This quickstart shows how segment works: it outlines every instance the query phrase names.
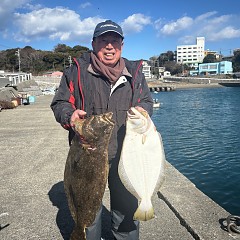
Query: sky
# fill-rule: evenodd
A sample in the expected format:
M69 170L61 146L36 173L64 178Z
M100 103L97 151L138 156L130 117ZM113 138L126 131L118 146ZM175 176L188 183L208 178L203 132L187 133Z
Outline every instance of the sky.
M240 48L240 0L203 0L199 1L185 0L170 0L166 1L158 0L122 0L118 1L102 0L89 0L84 1L76 0L1 0L0 7L0 51L12 48L23 48L28 45L35 49L48 50L52 51L59 44L65 44L71 47L79 45L91 48L92 35L96 24L105 20L110 19L116 22L122 27L124 34L124 46L122 56L132 60L143 59L147 60L151 57L158 56L162 53L169 51L175 51L178 45L187 45L196 44L196 37L205 37L205 49L216 51L226 56L232 54L234 49Z

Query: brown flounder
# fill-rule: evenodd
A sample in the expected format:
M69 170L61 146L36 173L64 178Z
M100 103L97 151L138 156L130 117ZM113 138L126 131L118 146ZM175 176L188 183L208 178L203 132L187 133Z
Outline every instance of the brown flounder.
M89 227L93 223L97 213L100 209L107 181L109 168L108 163L108 145L114 125L114 121L112 119L112 113L111 112L103 114L92 116L88 118L75 121L75 129L80 135L76 134L73 140L67 157L64 175L64 187L66 194L70 211L75 224L70 240L85 240L86 238L85 228Z

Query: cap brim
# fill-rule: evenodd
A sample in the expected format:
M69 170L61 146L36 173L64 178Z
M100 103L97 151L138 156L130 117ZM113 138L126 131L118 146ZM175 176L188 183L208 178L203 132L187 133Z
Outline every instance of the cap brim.
M102 33L97 35L98 36L94 36L94 37L98 37L108 32L114 32L118 34L119 35L124 39L124 36L118 32L113 30L107 30L103 32Z

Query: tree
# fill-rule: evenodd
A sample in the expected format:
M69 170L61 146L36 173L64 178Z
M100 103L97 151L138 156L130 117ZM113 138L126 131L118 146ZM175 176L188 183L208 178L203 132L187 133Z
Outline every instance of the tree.
M7 69L6 64L7 61L6 56L6 51L0 51L0 69Z
M21 50L21 55L20 53L21 63L21 70L24 72L32 72L33 61L32 57L32 53L36 52L34 51L36 50L31 47L31 46L26 46L22 49Z
M157 62L158 57L156 56L152 56L154 57L150 57L149 62L149 63L151 67L151 74L155 76L159 77L158 74L159 76L158 65L158 60Z
M71 54L71 56L76 58L81 56L82 54L83 53L90 50L89 49L89 48L78 45L77 45L75 46L71 49L70 56Z
M203 62L204 63L211 63L218 62L217 58L216 60L216 55L212 54L206 54L208 55L204 57Z
M16 52L18 49L19 48L16 48L12 49L6 50L6 56L5 54L6 60L6 69L13 71L18 71L18 58L16 54Z
M54 53L50 52L48 53L43 57L43 61L47 64L48 68L48 70L61 70L61 67L59 67L59 65L62 66L63 65L59 63L62 63L64 59L64 55L60 53Z
M159 66L164 66L165 63L170 61L174 61L174 52L170 51L168 51L165 53L160 54L159 59L158 57Z
M176 75L180 73L182 73L182 67L181 65L176 63L177 62L171 61L169 61L164 64L165 70L170 72L172 76L173 75Z
M54 51L50 51L36 50L30 46L26 46L20 50L21 70L25 72L30 72L34 75L35 74L41 74L47 71L57 70L62 71L65 67L65 63L67 59L71 56L71 58L76 57L80 57L82 53L88 51L89 49L83 46L77 45L72 48L64 44L58 44L54 49ZM0 69L7 71L18 71L18 58L16 54L17 48L9 49L0 52Z
M32 71L30 71L34 74L37 74L38 75L46 71L46 69L47 69L45 64L43 60L43 58L45 54L46 53L40 50L38 50L36 51L31 54L32 64Z
M240 72L240 50L236 50L238 51L234 51L234 54L232 62L233 62L233 72Z
M71 47L70 47L65 44L58 44L58 45L54 47L54 52L57 53L69 53L71 51Z

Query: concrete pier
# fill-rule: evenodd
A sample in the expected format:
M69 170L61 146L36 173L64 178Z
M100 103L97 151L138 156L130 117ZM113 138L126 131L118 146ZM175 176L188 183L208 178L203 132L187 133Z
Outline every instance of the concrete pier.
M150 91L153 92L160 92L169 91L173 91L175 90L175 86L169 85L156 84L155 86L149 86Z
M63 186L63 173L68 150L67 131L63 129L57 124L49 107L53 96L37 96L34 104L20 106L15 109L0 111L0 160L1 164L0 173L1 177L0 200L0 240L25 240L34 239L48 240L69 239L73 224L66 201ZM171 239L178 240L202 239L211 240L215 239L219 240L240 239L238 235L230 235L226 230L225 218L230 214L197 189L192 183L168 163L166 171L166 180L160 191L153 197L153 201L156 217L152 220L141 223L141 231L140 240L167 240ZM104 207L103 216L102 237L107 240L113 240L110 230L109 192L107 188L103 200Z

